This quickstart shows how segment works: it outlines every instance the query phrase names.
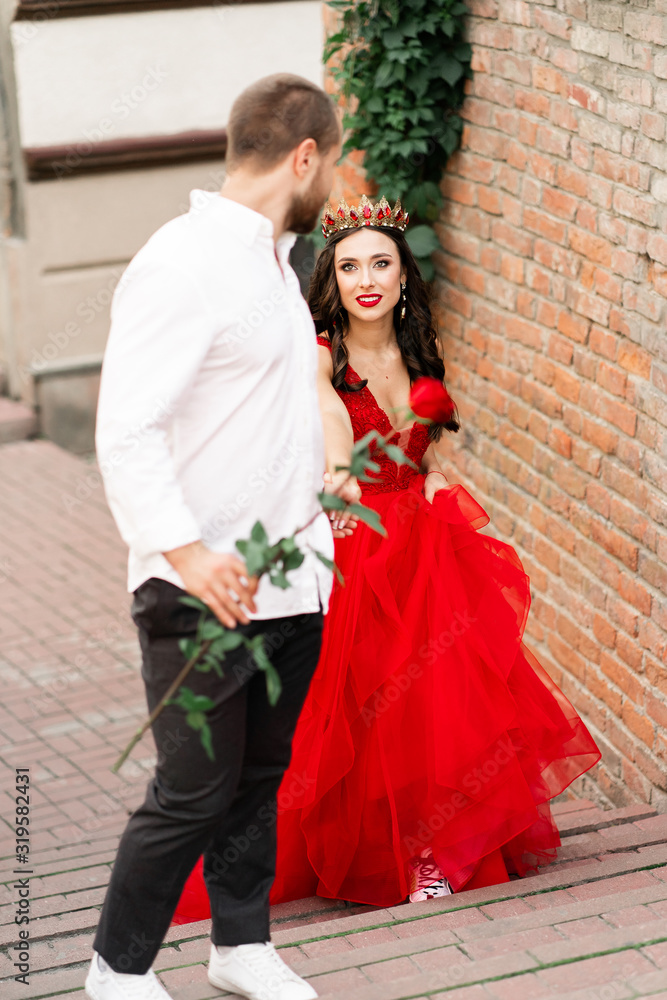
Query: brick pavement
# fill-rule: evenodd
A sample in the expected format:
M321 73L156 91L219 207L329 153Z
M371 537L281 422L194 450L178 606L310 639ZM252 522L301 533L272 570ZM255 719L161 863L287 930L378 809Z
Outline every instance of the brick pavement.
M119 835L128 812L140 798L154 759L151 742L142 742L119 777L108 768L144 714L136 644L124 588L125 552L111 519L93 466L41 440L0 446L0 587L0 667L4 696L0 712L0 752L3 837L0 909L0 992L4 1000L51 998L81 1000L91 941ZM569 800L555 806L564 842L559 862L534 877L422 904L388 908L354 907L320 899L299 901L273 908L273 938L284 956L329 1000L422 1000L426 997L453 1000L615 1000L639 997L667 1000L667 818L642 805L603 813L591 803ZM9 837L14 767L31 767L32 873L31 971L29 988L13 981L11 948L16 936ZM172 927L155 966L175 1000L206 1000L223 995L206 983L209 923Z

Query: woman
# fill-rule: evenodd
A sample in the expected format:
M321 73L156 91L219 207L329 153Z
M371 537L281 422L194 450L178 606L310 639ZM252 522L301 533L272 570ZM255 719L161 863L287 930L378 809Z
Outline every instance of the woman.
M353 442L373 429L401 447L416 467L399 466L384 455L375 455L381 470L360 486L364 504L380 513L386 538L361 523L335 520L336 560L346 586L336 585L325 627L321 658L294 739L292 761L278 795L278 860L273 902L316 895L384 906L506 881L552 859L559 841L548 802L599 759L599 751L576 712L521 642L529 605L529 582L513 548L477 531L489 522L486 513L460 485L449 486L435 447L444 427L405 421L411 385L419 376L445 377L424 283L403 234L407 221L398 204L391 210L384 199L374 206L365 197L356 210L344 204L325 213L323 230L327 239L311 280L309 303L318 327L320 396L330 477L343 480ZM176 919L200 919L208 908L199 875L192 876ZM453 414L444 426L454 432L459 426Z

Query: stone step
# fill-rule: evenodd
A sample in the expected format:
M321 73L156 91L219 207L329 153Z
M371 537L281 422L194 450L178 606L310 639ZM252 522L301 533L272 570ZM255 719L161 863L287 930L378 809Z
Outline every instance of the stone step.
M542 941L533 933L533 938L525 938L523 946L504 954L496 954L481 958L470 958L465 947L450 946L416 954L414 961L410 959L414 972L403 965L400 969L392 959L358 966L358 985L345 984L339 972L310 976L309 980L323 1000L405 1000L419 993L430 994L434 991L482 985L506 976L531 976L545 986L581 982L580 972L571 966L593 959L606 959L608 964L635 966L633 972L652 971L650 959L638 949L667 940L667 931L664 920L654 920L647 924L617 929L589 937L581 936L566 941ZM361 977L371 981L364 984Z
M494 904L475 910L477 920L458 925L456 911L450 914L448 924L440 919L441 915L416 922L424 924L423 933L413 934L414 921L407 921L406 926L397 920L381 935L376 931L361 931L325 941L317 940L290 948L290 964L304 977L309 978L348 968L356 968L401 957L429 952L436 948L457 947L472 961L479 961L538 945L554 944L586 936L590 942L606 935L613 941L612 931L624 929L602 919L602 915L613 918L615 914L638 906L643 916L642 926L661 922L663 935L667 938L667 926L661 913L653 910L646 904L667 902L667 882L643 872L646 883L650 879L654 884L634 891L626 890L627 876L620 876L610 879L609 895L579 900L572 894L570 903L528 912L516 916L494 919ZM582 933L581 922L589 918L589 934ZM205 962L207 942L202 942L201 960ZM406 927L409 932L407 936L401 934Z
M582 985L595 969L595 985L604 985L601 970L615 981L621 973L647 979L662 959L667 933L665 920L667 893L667 846L660 845L633 857L617 857L600 867L598 880L589 883L578 869L534 877L521 899L510 895L517 883L483 889L411 906L395 907L312 925L308 928L279 929L272 935L286 960L310 979L322 998L333 1000L403 1000L458 987L474 987L506 977L534 978L543 995L547 984ZM205 1000L223 995L207 983L205 969L209 948L207 925L197 924L173 928L154 965L174 1000ZM30 1000L67 995L80 1000L90 953L90 935L79 935L35 943L30 984ZM24 987L10 980L3 988L3 1000L15 1000L26 995Z
M625 824L657 816L656 810L647 805L632 805L618 809L604 810L599 808L589 809L558 815L557 822L560 835L564 839L568 837L592 832L612 826Z
M58 851L52 849L43 863L34 869L36 877L32 880L33 900L32 938L38 940L94 928L114 855L115 839L104 841L104 852L96 853L97 843L93 842L62 849L64 856L57 864ZM563 811L559 817L559 827L578 831L582 825L572 825L576 816L581 817L584 829L592 820L592 812L599 813L598 822L603 825L601 833L585 834L576 833L564 839L556 866L586 863L596 867L607 854L639 850L667 839L667 817L651 815L654 811L644 807L630 807L619 810L592 810L587 805L585 809ZM377 911L378 907L346 904L342 901L316 897L277 905L272 908L272 929L291 928ZM0 908L0 945L14 941L13 906L7 903ZM519 897L526 880L514 883ZM648 818L632 822L636 817L648 814ZM544 868L543 872L554 871L555 865ZM78 856L74 852L88 852Z
M498 933L488 931L487 937L520 933L618 910L649 905L667 900L667 845L647 849L643 854L619 856L599 865L593 882L583 869L552 872L529 880L488 887L423 903L393 907L318 922L295 928L276 927L271 934L274 941L292 961L300 960L308 975L323 975L330 970L333 953L338 968L349 963L349 959L341 963L340 942L346 938L345 951L357 953L350 941L376 949L371 939L389 931L395 954L412 950L429 950L431 938L444 946L457 940L480 939L485 935L472 925L489 926L493 920ZM159 972L205 961L208 953L208 922L172 927L154 966ZM32 955L33 971L44 975L85 961L90 952L90 934L73 933L42 941L34 940ZM381 961L376 952L370 951L371 960ZM428 949L416 941L427 937ZM316 955L324 949L330 949L330 955ZM648 909L650 919L657 915ZM321 945L325 939L334 944ZM462 936L461 928L469 928ZM553 911L552 921L547 911Z
M591 800L575 798L557 798L551 802L551 810L554 816L559 816L598 807Z
M557 864L574 861L578 862L612 853L635 850L667 841L667 815L663 814L624 824L608 826L592 832L569 836L558 850Z
M38 423L36 415L32 408L21 402L10 399L4 396L0 396L0 445L23 440L35 436L38 429Z
M394 920L389 928L357 929L346 934L280 948L282 956L317 989L323 999L370 1000L415 998L415 990L449 990L521 975L524 997L527 980L535 979L535 996L543 991L550 979L555 985L579 983L595 970L594 984L599 987L618 978L618 952L632 975L648 979L652 969L646 953L660 948L666 939L667 871L661 869L662 879L653 876L653 884L634 889L618 882L626 876L610 878L606 894L510 916L496 916L493 905L480 907L477 920L461 921L458 911L449 911L450 923L446 926L438 921L442 914L415 920ZM155 967L174 1000L199 1000L222 995L209 986L205 974L210 942L205 938L181 941L179 949L163 948ZM89 954L89 941L69 941L60 959L82 955L79 984L83 982ZM34 980L55 989L72 980L63 972L38 974ZM35 971L44 959L38 948L32 953ZM413 933L414 925L421 925L421 933ZM37 991L34 997L51 995ZM71 997L82 994L71 989Z

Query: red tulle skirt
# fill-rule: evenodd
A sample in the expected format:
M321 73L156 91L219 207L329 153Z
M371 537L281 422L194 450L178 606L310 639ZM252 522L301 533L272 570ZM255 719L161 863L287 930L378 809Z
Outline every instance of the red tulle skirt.
M279 791L277 872L271 898L274 903L316 895L384 906L404 901L409 892L409 862L428 848L455 891L508 879L507 871L521 875L554 858L559 839L548 802L599 760L599 751L576 711L521 642L530 602L528 579L513 548L477 531L489 522L486 513L460 485L439 491L430 505L423 496L423 477L417 476L407 490L364 495L364 503L378 511L388 533L385 539L361 523L352 536L336 541L336 561L346 580L344 588L336 584L325 626L321 658L295 733L292 761ZM199 863L186 886L174 921L183 923L210 915Z

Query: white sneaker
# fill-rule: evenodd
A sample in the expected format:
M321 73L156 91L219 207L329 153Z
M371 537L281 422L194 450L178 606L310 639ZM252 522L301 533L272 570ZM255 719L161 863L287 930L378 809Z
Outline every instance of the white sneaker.
M172 1000L169 995L159 982L152 969L143 975L117 973L113 971L97 952L93 952L93 958L85 984L85 990L90 1000Z
M433 899L454 893L450 884L433 859L431 848L427 848L422 851L420 857L411 859L409 866L410 888L409 901L413 903Z
M242 995L252 1000L317 1000L318 995L315 990L284 963L277 953L273 943L246 944L232 947L219 947L212 945L208 973L209 982L218 988Z

